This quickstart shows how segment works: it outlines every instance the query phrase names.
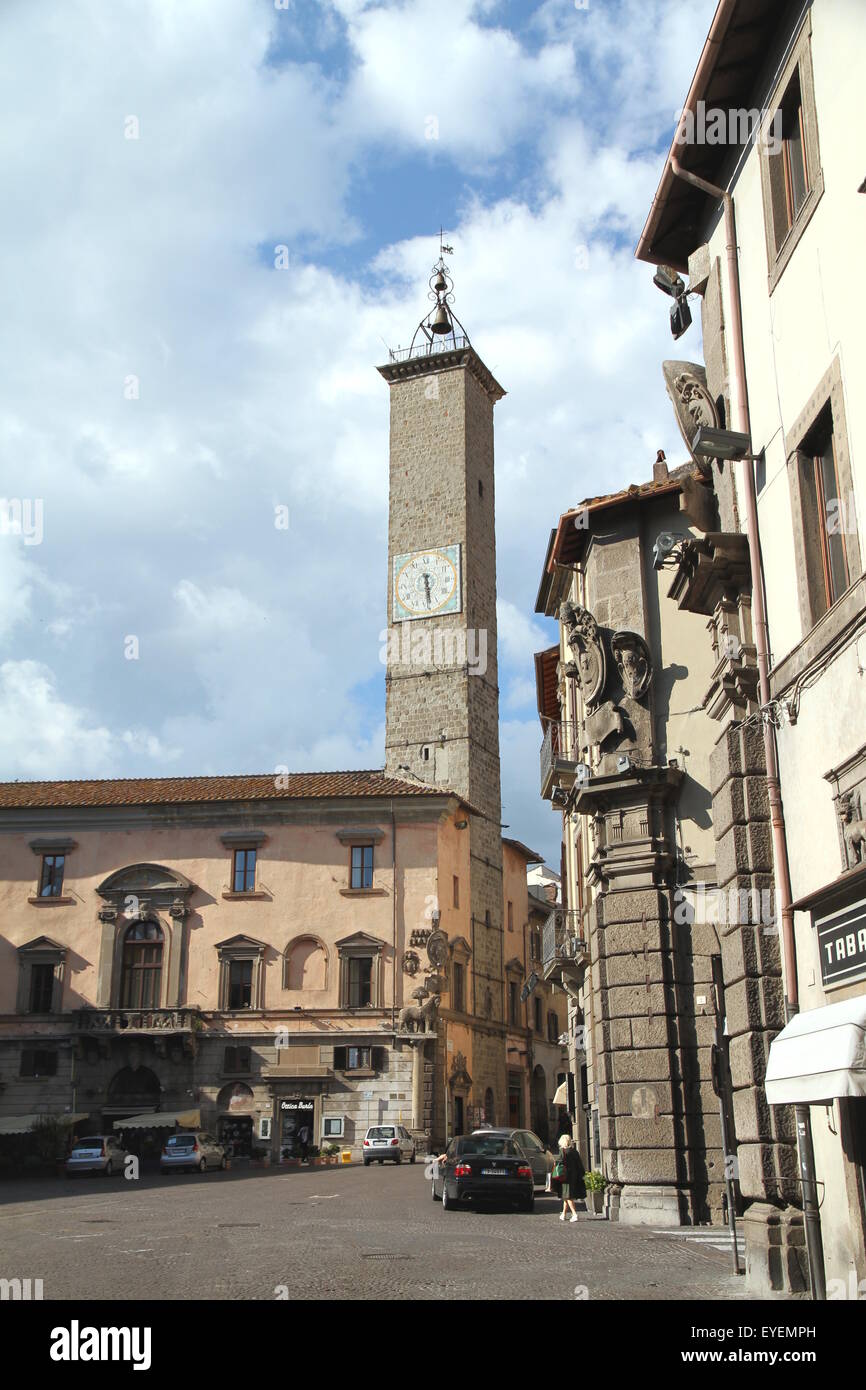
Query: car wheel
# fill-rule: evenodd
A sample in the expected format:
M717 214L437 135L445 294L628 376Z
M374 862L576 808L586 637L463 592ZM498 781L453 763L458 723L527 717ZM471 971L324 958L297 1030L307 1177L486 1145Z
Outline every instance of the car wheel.
M206 1158L202 1157L198 1165L198 1171L201 1173L205 1173L207 1170L207 1163Z
M435 1182L431 1182L431 1190L432 1200L435 1202L441 1200L437 1195Z
M370 1166L370 1162L372 1161L367 1158L363 1158L363 1166Z
M113 1163L109 1160L106 1166L104 1171L107 1178L113 1176L114 1170Z
M523 1201L520 1209L525 1212L531 1214L534 1210L534 1194Z
M413 1147L410 1158L410 1164L415 1164L416 1160L416 1152Z
M223 1155L220 1164L220 1169L224 1171L227 1167L227 1159L225 1155Z
M447 1187L445 1183L443 1183L442 1198L442 1206L444 1211L450 1211L454 1209L454 1204L449 1197L447 1191Z
M396 1152L394 1161L397 1166L402 1162L402 1156L399 1150Z

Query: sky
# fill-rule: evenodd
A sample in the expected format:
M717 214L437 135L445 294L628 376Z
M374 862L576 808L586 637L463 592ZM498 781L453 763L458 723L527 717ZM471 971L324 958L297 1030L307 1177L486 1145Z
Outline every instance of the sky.
M384 760L384 667L381 660L387 580L388 388L374 368L410 338L427 307L427 282L444 226L458 314L480 355L509 394L496 407L496 501L503 819L509 832L559 864L559 816L540 798L533 654L555 641L554 625L533 612L548 537L561 512L586 497L648 479L659 447L677 465L683 450L661 376L664 357L701 355L697 327L672 351L666 301L633 254L715 6L715 0L437 0L65 0L61 6L6 0L0 12L0 161L4 170L0 247L0 497L20 503L21 526L0 527L0 779L124 777L382 767Z

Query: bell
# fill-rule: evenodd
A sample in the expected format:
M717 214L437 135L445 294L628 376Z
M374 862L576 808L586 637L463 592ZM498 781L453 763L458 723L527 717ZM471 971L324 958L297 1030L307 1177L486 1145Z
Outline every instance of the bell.
M447 334L452 332L452 326L448 312L444 303L440 303L429 324L430 330L435 334Z
M433 284L433 289L438 292L446 291L448 287L444 274L440 271L437 276Z

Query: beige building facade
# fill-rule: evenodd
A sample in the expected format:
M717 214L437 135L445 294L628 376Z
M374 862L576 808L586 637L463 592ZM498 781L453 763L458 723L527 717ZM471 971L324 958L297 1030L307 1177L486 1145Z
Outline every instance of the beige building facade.
M866 230L862 150L853 133L863 127L862 59L866 53L866 11L860 3L832 0L762 8L758 18L733 0L722 0L685 104L686 123L673 144L637 253L684 276L701 306L705 365L683 364L681 388L668 382L688 439L698 425L746 434L740 461L700 459L718 500L715 533L677 552L670 597L682 610L704 614L718 660L717 679L704 704L717 729L712 785L717 838L730 837L725 853L728 881L735 885L770 856L784 963L784 997L760 1020L769 1032L758 1047L732 1048L734 1083L760 1080L759 1103L738 1112L738 1135L752 1144L739 1177L760 1190L768 1238L749 1240L750 1277L756 1287L791 1287L797 1275L803 1185L812 1147L820 1207L820 1245L813 1252L812 1284L839 1298L866 1286L866 894L863 816L866 811L866 577L863 573L866 411L861 389L866 353L866 288L858 271ZM765 983L765 928L758 923L744 967L752 1012ZM798 1165L789 1175L778 1168L767 1142L775 1130L793 1130L795 1115L800 1141ZM730 135L711 146L694 139L700 111L720 111ZM767 769L777 761L783 836L768 815ZM763 117L755 139L733 139L734 114L751 110ZM766 694L759 689L760 631L756 585L766 601Z

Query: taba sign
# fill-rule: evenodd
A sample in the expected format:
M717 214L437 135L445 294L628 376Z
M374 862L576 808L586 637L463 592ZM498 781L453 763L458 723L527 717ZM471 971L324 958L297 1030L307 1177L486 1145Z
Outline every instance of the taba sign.
M821 964L822 982L825 987L840 985L866 977L866 898L856 903L823 916L814 918Z

